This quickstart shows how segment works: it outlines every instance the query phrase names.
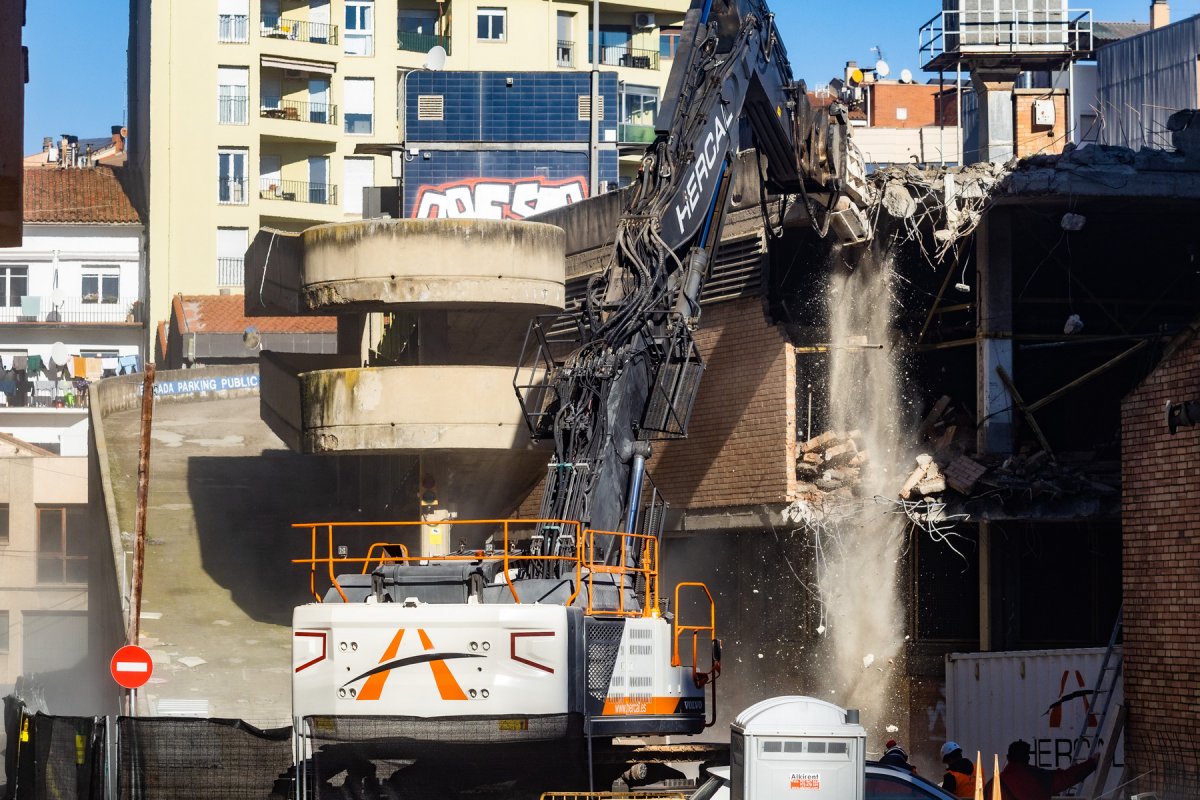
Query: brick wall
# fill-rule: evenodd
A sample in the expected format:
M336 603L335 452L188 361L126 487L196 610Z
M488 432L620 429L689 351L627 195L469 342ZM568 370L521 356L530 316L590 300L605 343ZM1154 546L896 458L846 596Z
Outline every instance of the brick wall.
M657 483L674 509L698 509L785 502L788 488L790 430L787 375L791 349L780 328L768 324L758 297L705 307L697 338L707 369L693 413L689 439L657 444L650 468Z
M886 83L869 84L870 124L876 127L917 128L937 124L935 95L940 91L937 85L916 84ZM901 119L900 109L904 109L904 119Z
M1067 142L1066 135L1068 120L1065 94L1059 91L1050 96L1047 90L1018 90L1014 95L1016 135L1016 157L1023 157L1039 153L1060 154ZM1036 100L1051 99L1054 105L1054 125L1034 125L1034 104Z
M649 467L651 475L674 510L696 510L786 502L794 456L794 425L788 421L795 409L788 401L789 393L794 392L794 379L787 379L791 349L781 329L767 323L759 298L747 298L705 307L697 340L707 368L693 412L688 439L656 443ZM543 489L540 483L519 508L520 516L536 517Z
M1126 756L1134 775L1153 769L1153 774L1137 787L1139 791L1168 791L1180 797L1200 788L1195 782L1200 765L1200 738L1196 734L1196 720L1200 718L1200 640L1196 630L1200 616L1200 427L1184 428L1171 437L1164 421L1164 404L1200 397L1200 340L1193 340L1168 359L1122 402L1123 537L1125 648L1125 691L1131 714L1126 737ZM1179 776L1179 769L1190 769L1190 775Z

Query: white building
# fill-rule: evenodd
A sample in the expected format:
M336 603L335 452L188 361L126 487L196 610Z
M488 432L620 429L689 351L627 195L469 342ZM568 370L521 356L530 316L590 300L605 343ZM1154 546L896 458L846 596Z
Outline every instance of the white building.
M61 455L86 455L87 383L108 374L140 371L146 355L147 336L143 313L144 231L138 215L112 168L106 167L67 167L31 169L25 171L23 245L0 252L0 430Z

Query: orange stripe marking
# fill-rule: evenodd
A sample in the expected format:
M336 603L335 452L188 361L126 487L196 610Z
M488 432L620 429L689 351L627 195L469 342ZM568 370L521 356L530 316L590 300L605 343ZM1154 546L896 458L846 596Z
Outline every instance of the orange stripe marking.
M444 661L439 659L429 663L440 695L443 700L468 700L466 695L451 673ZM417 629L424 650L428 651L433 649L433 645L423 629Z
M362 689L357 696L357 700L378 700L391 670L386 670L369 676ZM402 627L397 633L379 661L380 664L395 658L405 631ZM420 632L424 640L424 633Z

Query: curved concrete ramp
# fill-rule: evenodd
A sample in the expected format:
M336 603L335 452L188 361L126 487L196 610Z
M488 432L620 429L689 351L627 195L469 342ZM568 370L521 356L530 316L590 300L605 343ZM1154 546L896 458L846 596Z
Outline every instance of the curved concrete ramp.
M564 308L565 244L563 230L550 225L482 220L393 220L388 219L323 225L307 229L300 238L302 304L313 311L331 313L413 307L449 310L483 308L506 312L525 310L534 314Z

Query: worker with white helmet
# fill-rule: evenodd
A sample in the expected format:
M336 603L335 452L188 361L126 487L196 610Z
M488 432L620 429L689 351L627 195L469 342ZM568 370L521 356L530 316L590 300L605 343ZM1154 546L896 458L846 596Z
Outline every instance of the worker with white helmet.
M945 791L959 798L973 799L975 795L975 775L973 763L964 757L961 746L952 741L948 741L942 746L941 753L942 759L946 766L942 787Z

